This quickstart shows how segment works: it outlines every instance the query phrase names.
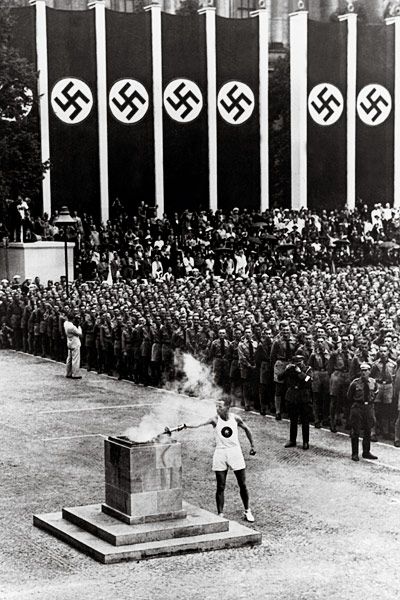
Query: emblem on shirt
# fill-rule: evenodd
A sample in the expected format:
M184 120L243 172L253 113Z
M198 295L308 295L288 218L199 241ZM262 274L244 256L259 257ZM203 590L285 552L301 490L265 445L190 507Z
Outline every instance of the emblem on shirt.
M229 438L232 436L233 432L231 428L227 426L225 427L223 427L221 431L221 435L225 438Z

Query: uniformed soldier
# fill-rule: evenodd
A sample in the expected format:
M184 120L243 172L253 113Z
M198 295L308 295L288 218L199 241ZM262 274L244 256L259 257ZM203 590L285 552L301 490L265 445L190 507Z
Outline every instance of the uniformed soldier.
M250 411L254 403L254 388L256 383L255 378L256 367L255 362L255 354L257 347L257 343L253 338L252 328L250 325L245 327L244 335L238 346L238 356L243 388L243 393L244 407L246 411Z
M321 428L323 421L329 416L329 377L327 367L330 356L324 338L319 336L316 341L316 346L309 358L308 363L312 370L312 393L313 399L314 427Z
M352 448L352 461L359 461L359 442L360 430L363 429L364 434L362 446L363 448L362 456L366 459L377 459L377 457L370 452L371 430L374 421L373 412L373 406L375 397L378 392L378 386L375 380L370 376L371 368L368 363L361 363L360 368L361 376L353 380L349 386L348 395L348 401L350 405L350 422L351 428L350 433Z
M372 363L371 371L371 375L376 381L378 385L378 392L375 397L374 402L374 424L372 428L372 441L377 441L378 434L385 435L389 434L389 424L391 413L391 407L393 396L393 382L396 370L396 362L389 357L389 347L385 345L381 345L379 349L379 358Z
M296 344L287 321L281 321L281 331L279 335L272 343L270 361L273 372L275 385L275 402L276 420L281 420L282 400L284 393L284 380L280 379L278 376L284 372L291 359L295 354Z
M272 378L270 358L271 348L272 345L271 332L264 329L261 334L261 340L258 345L255 356L256 364L258 366L259 378L259 394L260 414L265 416L267 412L267 407L271 408L271 400L273 403L272 388Z
M328 364L328 372L330 375L330 428L333 433L337 433L337 428L338 418L342 411L347 412L346 408L346 400L348 388L350 382L349 375L350 364L352 357L349 347L349 337L344 334L339 342L333 342L333 347Z
M209 360L212 365L212 369L215 384L220 387L228 394L230 390L230 382L229 377L231 354L230 343L227 339L227 334L225 328L220 328L218 332L218 338L211 343L209 351Z
M278 375L279 381L286 383L286 393L285 398L290 420L290 440L285 445L285 449L297 446L297 437L298 423L300 419L302 427L303 449L308 451L309 447L309 424L312 407L311 400L311 369L306 367L303 355L295 355L285 368L284 372Z

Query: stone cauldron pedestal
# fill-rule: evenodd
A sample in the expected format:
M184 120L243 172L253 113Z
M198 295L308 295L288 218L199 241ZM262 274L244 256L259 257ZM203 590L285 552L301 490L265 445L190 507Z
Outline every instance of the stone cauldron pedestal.
M162 444L152 443L134 445L117 438L109 438L105 443L105 495L106 501L102 506L102 511L130 524L181 518L186 517L186 512L182 507L182 474L181 445L177 443Z
M181 445L175 442L164 444L157 443L135 444L123 438L109 437L105 442L105 502L101 504L65 508L60 512L34 515L33 520L35 526L45 530L103 563L111 563L126 560L139 560L147 558L189 552L211 550L259 544L261 540L261 534L254 530L184 502L182 498L182 476Z

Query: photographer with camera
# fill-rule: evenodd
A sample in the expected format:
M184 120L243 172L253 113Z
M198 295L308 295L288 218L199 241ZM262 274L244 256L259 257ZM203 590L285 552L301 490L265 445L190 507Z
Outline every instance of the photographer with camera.
M306 367L303 355L296 354L286 367L283 373L278 376L279 381L286 384L287 388L285 398L290 420L290 440L285 444L285 448L297 447L297 438L298 422L300 418L302 427L303 449L308 451L309 447L309 428L310 416L312 409L312 400L311 387L312 381L310 367Z

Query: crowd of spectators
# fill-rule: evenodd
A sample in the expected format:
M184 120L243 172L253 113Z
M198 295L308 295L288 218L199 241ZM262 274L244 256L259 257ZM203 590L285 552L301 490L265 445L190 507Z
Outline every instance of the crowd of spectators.
M180 215L157 217L155 208L147 206L142 202L135 216L129 216L116 198L111 209L112 219L99 225L90 215L73 213L77 225L68 228L68 239L76 242L76 277L86 280L177 279L198 274L225 277L233 275L247 276L297 272L313 267L334 269L338 266L353 265L396 265L400 257L400 210L377 204L371 212L366 205L353 211L343 210L322 211L307 210L271 209L261 212L235 208L228 212L207 210L195 212L187 210ZM20 199L10 206L0 222L0 237L8 236L9 241L63 240L63 232L56 224L57 211L50 217L46 214L33 218L30 214L29 199Z
M116 201L113 207L113 220L97 227L92 218L82 215L67 235L76 240L76 276L67 293L64 282L21 281L18 277L0 282L0 346L65 361L66 345L63 323L69 317L79 318L82 326L82 361L88 370L112 374L139 384L161 386L179 377L179 358L185 351L210 366L216 384L248 409L275 413L278 420L285 411L285 396L278 374L300 353L313 376L313 417L316 428L326 423L334 433L339 425L348 426L347 389L351 380L359 374L360 362L369 362L380 391L376 396L373 438L394 436L395 445L400 446L399 390L400 386L400 301L399 268L395 265L400 237L400 217L398 211L376 205L371 214L365 207L355 212L343 211L332 212L272 210L260 214L233 209L229 214L187 211L170 219L157 219L153 210L142 204L137 216L129 218ZM44 217L52 237L57 238L52 220ZM37 226L35 235L49 240Z

